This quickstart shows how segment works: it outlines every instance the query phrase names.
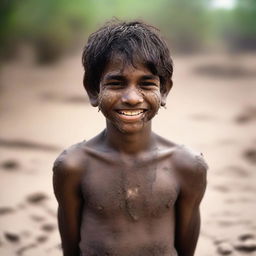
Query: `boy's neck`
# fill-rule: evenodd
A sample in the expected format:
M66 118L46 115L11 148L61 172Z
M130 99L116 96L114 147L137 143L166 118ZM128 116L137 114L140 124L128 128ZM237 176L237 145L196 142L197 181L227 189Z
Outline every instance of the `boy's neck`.
M133 133L124 133L119 130L115 127L111 126L113 125L107 123L107 127L104 133L106 139L106 143L112 148L115 150L125 154L131 155L135 155L149 150L154 146L155 142L155 137L153 133L152 134L151 123L150 121L141 131Z

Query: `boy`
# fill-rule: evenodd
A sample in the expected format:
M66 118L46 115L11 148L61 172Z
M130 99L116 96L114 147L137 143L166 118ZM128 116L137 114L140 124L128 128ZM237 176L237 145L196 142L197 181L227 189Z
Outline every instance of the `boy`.
M200 227L199 205L206 187L206 165L201 155L195 154L184 147L169 141L153 133L151 129L151 120L157 113L160 107L165 105L167 96L172 86L172 77L173 67L168 48L156 29L142 22L109 23L91 35L84 50L82 60L85 71L84 78L84 86L87 92L92 106L98 107L106 119L106 129L89 141L78 143L62 153L55 162L53 181L55 194L58 201L58 220L64 255L69 256L176 256L190 256L194 254Z

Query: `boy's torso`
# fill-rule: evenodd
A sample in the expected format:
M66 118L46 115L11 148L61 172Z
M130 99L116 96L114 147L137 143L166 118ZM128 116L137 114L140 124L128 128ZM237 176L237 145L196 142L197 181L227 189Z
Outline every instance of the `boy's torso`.
M149 156L142 157L138 160L131 159L125 162L117 157L108 158L106 153L104 160L100 158L96 151L91 154L87 152L87 167L82 177L81 189L84 201L80 249L87 255L120 255L124 256L149 255L161 256L168 255L176 255L173 253L174 227L174 206L178 193L178 185L174 170L170 162L171 151L163 153L157 150Z
M138 157L121 158L120 154L114 154L110 152L100 152L84 143L79 148L76 161L82 166L81 181L80 185L83 202L83 206L80 247L82 255L91 256L91 255L140 256L154 255L155 256L173 256L177 254L174 248L175 211L174 205L178 195L179 186L174 167L171 160L174 147L163 147L160 145L153 150Z

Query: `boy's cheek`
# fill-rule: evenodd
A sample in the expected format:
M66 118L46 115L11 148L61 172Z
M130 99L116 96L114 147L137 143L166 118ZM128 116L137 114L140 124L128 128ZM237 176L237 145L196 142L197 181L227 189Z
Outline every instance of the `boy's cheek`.
M112 119L111 117L113 114L113 110L115 109L116 99L117 98L115 94L115 93L112 92L107 90L101 90L99 94L99 101L98 108L107 119Z
M152 91L148 97L147 97L150 102L151 107L155 110L158 111L159 107L160 109L161 103L161 96L160 91Z
M102 107L111 106L113 101L116 97L113 93L105 89L104 89L99 92L98 100L99 102L99 108L102 109Z

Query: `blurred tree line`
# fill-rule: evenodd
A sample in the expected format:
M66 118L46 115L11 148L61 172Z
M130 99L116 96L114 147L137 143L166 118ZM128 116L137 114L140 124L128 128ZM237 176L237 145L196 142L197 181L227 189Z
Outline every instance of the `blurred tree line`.
M28 44L35 48L39 62L49 62L57 59L66 52L77 46L79 42L85 42L88 35L97 28L105 21L115 17L122 19L142 19L160 28L171 44L172 51L189 53L204 49L212 49L223 42L230 49L237 51L252 50L256 49L256 0L236 0L236 5L231 9L215 9L210 6L212 0L120 0L0 0L0 56L4 57L14 55L16 50L22 44Z

